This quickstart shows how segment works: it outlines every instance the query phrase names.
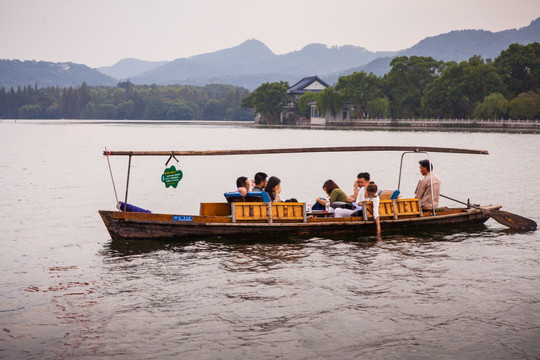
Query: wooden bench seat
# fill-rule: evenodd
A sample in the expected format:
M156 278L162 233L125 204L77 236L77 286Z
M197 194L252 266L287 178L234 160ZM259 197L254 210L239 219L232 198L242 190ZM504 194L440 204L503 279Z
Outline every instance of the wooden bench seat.
M382 218L391 218L395 219L409 217L415 217L422 216L422 211L419 199L415 198L409 199L380 200L379 207L379 216ZM370 201L362 203L365 210L364 213L364 220L373 219L373 203Z
M225 203L223 202L221 203L201 203L200 206L200 216L230 216L231 214L231 207L229 203Z
M305 203L299 203L285 202L281 203L247 202L233 202L231 205L233 222L266 222L270 223L275 222L306 222Z

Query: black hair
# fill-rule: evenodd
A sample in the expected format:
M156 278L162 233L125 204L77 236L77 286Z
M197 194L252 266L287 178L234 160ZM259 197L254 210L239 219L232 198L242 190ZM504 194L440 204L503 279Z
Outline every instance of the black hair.
M264 190L265 191L268 193L273 202L276 196L275 195L274 189L281 181L280 179L274 176L271 176L268 180L267 184Z
M262 172L259 172L255 174L254 179L255 185L258 185L262 183L268 176L266 173Z
M236 181L236 186L239 187L245 187L246 182L248 178L244 176L239 177Z
M370 181L370 174L367 172L360 172L357 176L357 178L362 178L366 180L366 181Z
M428 171L432 171L433 169L433 164L431 164L431 170L430 167L430 161L427 159L426 159L419 161L419 164L423 167L427 169Z

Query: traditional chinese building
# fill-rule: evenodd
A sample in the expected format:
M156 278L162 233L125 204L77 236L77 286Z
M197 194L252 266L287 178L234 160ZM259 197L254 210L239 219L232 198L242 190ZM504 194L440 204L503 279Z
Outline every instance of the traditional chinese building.
M298 121L300 117L297 109L296 102L300 96L304 94L309 91L316 93L316 92L320 92L331 86L317 76L312 76L310 77L306 77L302 79L292 86L287 90L288 99L288 103L284 105L281 117L281 122L294 121Z
M342 109L333 116L327 109L326 114L320 114L315 102L307 103L311 106L310 119L302 119L298 113L297 105L296 104L299 97L309 91L316 93L324 90L331 85L328 84L317 76L303 78L288 89L287 93L288 97L288 101L283 108L281 116L281 123L294 123L298 124L307 123L313 125L323 125L330 122L341 122L350 120L353 109L349 102L346 101Z

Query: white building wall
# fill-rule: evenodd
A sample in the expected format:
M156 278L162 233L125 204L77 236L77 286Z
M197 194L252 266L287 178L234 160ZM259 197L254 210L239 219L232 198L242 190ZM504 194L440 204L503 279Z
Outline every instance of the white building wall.
M318 81L315 81L303 89L313 91L316 90L321 91L325 89L326 89L326 87Z

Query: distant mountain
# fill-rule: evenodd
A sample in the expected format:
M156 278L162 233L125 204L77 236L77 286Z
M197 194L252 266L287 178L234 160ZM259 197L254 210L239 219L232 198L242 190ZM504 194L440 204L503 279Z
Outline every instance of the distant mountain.
M111 66L97 68L100 72L104 74L119 80L124 80L129 78L135 76L139 75L148 71L151 71L160 66L168 62L166 61L153 62L151 61L145 61L131 58L127 58L122 60Z
M275 56L263 43L255 40L249 40L236 47L215 52L178 59L167 63L159 67L154 70L130 79L133 83L140 84L148 84L152 83L161 84L172 84L179 83L184 84L187 78L197 78L206 77L225 76L256 73L261 71L254 71L254 63L258 63L262 61L270 59Z
M391 59L396 56L430 56L438 60L464 61L475 55L493 59L512 43L527 44L533 42L540 42L540 17L524 28L494 32L479 30L461 30L426 38L410 48L397 52L372 52L357 46L328 47L322 44L310 44L299 50L276 56L264 43L254 39L248 40L235 47L166 62L151 62L134 59L125 59L109 67L100 68L100 72L80 64L8 60L0 60L0 86L7 87L39 84L37 86L79 86L83 81L90 85L115 85L121 80L128 78L135 84L165 84L203 85L214 83L222 83L254 89L264 82L287 81L292 84L303 77L317 75L332 85L340 76L363 70L381 76L388 72Z
M252 89L261 84L246 79L248 75L254 78L261 77L272 81L285 80L289 78L296 82L299 77L315 74L327 73L360 64L365 64L380 56L395 53L389 52L374 53L360 47L353 46L331 47L321 44L310 44L300 50L281 55L276 55L262 42L252 39L245 42L235 47L206 54L174 60L151 71L130 79L133 83L140 84L154 83L159 84L197 84L214 82L218 79L227 78L234 81L233 85L242 86ZM245 80L256 85L249 86Z
M340 76L344 76L349 75L355 72L363 71L367 73L373 73L378 76L382 76L390 70L390 63L393 57L389 56L377 58L365 65L360 66L328 74L322 78L330 84L336 84Z
M454 31L425 39L408 49L399 52L394 56L430 56L437 60L461 62L467 60L475 55L480 55L485 59L489 58L494 59L500 55L501 51L506 50L511 43L518 43L524 45L534 42L540 42L540 17L527 26L519 29L506 30L498 32L492 32L481 30L468 30ZM356 71L372 72L380 77L390 70L390 63L393 57L385 57L379 58L365 65L355 67L336 73L329 74L329 77L338 78L339 76L351 74Z
M300 50L281 55L275 55L262 43L256 40L249 40L236 47L185 59L178 59L132 79L133 83L146 83L169 84L177 83L194 84L194 79L200 84L227 79L228 83L253 89L261 84L254 81L249 81L249 77L271 79L295 81L307 75L318 75L334 84L341 75L347 75L357 71L372 72L380 77L390 70L390 62L394 56L430 56L438 60L448 61L453 60L458 62L466 60L475 55L493 59L512 43L527 44L536 41L540 42L540 17L525 28L493 32L481 30L470 30L454 31L425 39L408 49L397 52L370 52L363 48L354 46L331 47L321 44L310 44Z
M232 75L227 75L211 77L197 77L187 78L182 82L185 84L200 86L204 86L208 84L233 84L236 86L252 90L266 82L273 82L286 81L291 85L297 82L299 78L297 74L274 74L268 73L266 74L254 74Z
M448 61L453 60L459 62L466 60L475 55L480 55L484 58L489 58L493 59L499 56L501 51L507 48L511 43L518 43L524 45L533 42L540 42L540 17L529 25L518 30L514 29L497 32L493 32L481 30L468 30L454 31L440 35L426 38L410 48L399 52L397 56L409 56L413 55L422 56L430 56L438 60Z
M0 86L7 89L28 86L28 85L42 87L54 86L65 87L74 87L79 86L85 81L89 86L106 85L116 85L118 81L96 70L80 64L75 64L70 62L64 63L58 63L38 61L0 60Z

